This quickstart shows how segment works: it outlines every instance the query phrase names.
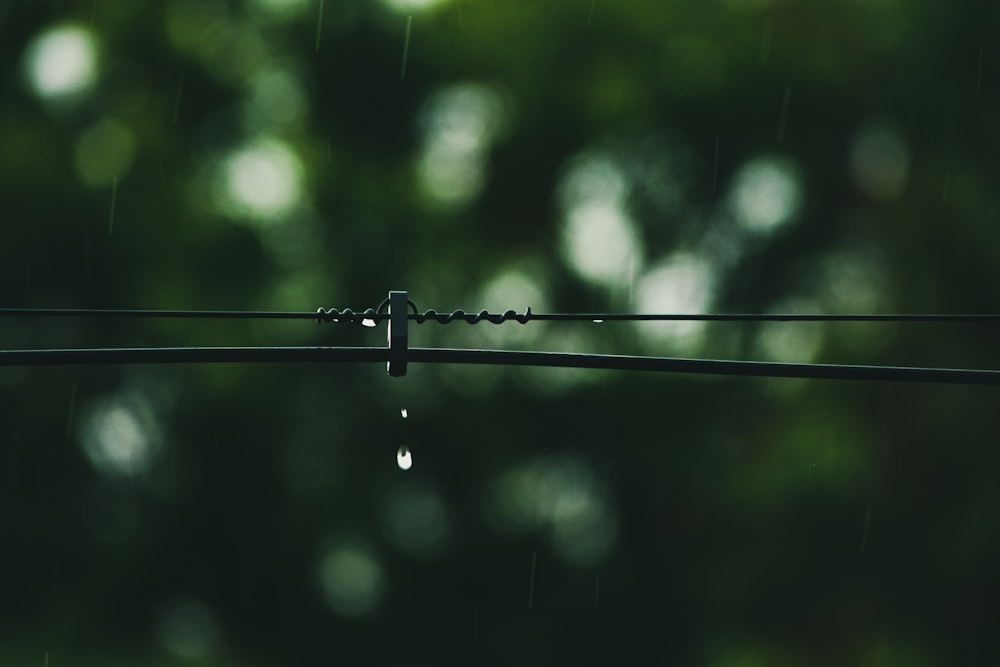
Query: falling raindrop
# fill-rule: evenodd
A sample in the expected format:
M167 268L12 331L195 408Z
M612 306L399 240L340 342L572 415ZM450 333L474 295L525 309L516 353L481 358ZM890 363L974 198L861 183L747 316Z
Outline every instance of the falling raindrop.
M184 74L180 75L180 76L175 97L172 113L171 125L176 125L178 118L185 80Z
M979 64L977 76L976 92L977 96L981 93L982 72L983 62L983 49L984 48L980 47L979 52Z
M405 78L410 41L410 37L412 25L412 14L407 19L401 68L400 79L404 79Z
M412 455L408 447L404 446L400 446L397 452L397 463L400 469L405 471L410 469L413 463L412 459Z
M768 64L771 48L771 44L773 35L774 23L773 18L768 18L764 25L760 45L758 57L758 63L761 68L765 68Z
M401 408L401 416L404 420L405 419L408 417L408 413L407 409L403 408L402 410Z
M71 388L67 421L66 432L67 437L71 437L73 431L74 421L74 417L78 383L75 380L72 384Z
M318 53L320 48L320 42L321 38L324 8L324 0L320 0L319 4L316 33L315 42L315 52Z
M213 425L213 437L215 449L217 460L221 462L221 454L219 446L219 440L218 433L217 429L215 425Z
M537 551L533 551L532 554L531 566L529 578L528 608L528 609L532 611L534 598L535 575Z
M594 601L594 611L597 612L599 611L599 602L600 580L600 570L598 569L595 574Z
M714 152L714 161L712 183L712 192L715 193L717 189L718 179L719 155L720 141L718 136L715 137Z
M871 503L868 503L866 506L862 536L859 555L860 559L864 557L867 547L868 537L871 517L872 509Z
M113 234L115 215L116 201L117 197L118 179L116 176L112 183L111 202L109 219L108 234L109 236Z
M777 133L777 140L780 144L783 142L785 137L790 103L791 99L792 90L790 85L786 85L782 102Z

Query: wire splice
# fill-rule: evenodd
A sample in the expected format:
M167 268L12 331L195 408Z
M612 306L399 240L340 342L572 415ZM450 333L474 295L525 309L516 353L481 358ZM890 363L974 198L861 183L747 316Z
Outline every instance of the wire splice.
M341 310L334 308L324 309L323 307L319 307L316 312L316 321L320 324L327 322L343 323L344 322L361 324L367 321L380 322L388 318L388 314L383 314L372 308L368 308L363 311L356 312L349 308Z
M513 310L508 310L503 313L489 313L486 309L476 313L468 313L462 309L458 309L449 313L440 313L433 309L426 310L422 313L414 312L408 316L419 324L429 321L435 321L442 324L446 324L457 321L463 321L473 325L482 322L487 322L495 324L501 324L508 321L515 321L524 325L535 317L529 306L524 313L520 314ZM415 312L417 307L413 306Z
M459 309L449 312L439 312L432 308L421 313L412 300L408 299L404 290L402 305L405 313L404 317L417 323L434 322L445 324L461 321L471 324L486 322L498 325L512 320L524 325L533 319L546 319L551 316L536 316L532 311L531 307L527 307L524 313L519 313L514 310L508 310L502 313L491 313L485 309L476 313ZM375 309L369 308L361 312L356 312L349 308L341 310L336 308L325 309L321 307L316 310L317 323L336 322L361 323L367 320L378 323L391 318L392 305L391 296L394 292L390 292L390 297L386 299Z

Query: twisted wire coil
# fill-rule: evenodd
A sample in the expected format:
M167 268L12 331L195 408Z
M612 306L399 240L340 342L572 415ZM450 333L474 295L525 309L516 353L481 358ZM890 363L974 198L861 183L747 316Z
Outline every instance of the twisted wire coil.
M512 310L508 310L503 313L491 313L484 309L476 313L470 313L460 308L449 313L440 313L434 309L428 309L421 314L412 300L407 299L408 306L412 311L407 314L407 319L420 324L430 321L445 324L461 321L471 324L486 322L497 324L509 321L525 324L535 317L529 306L523 314ZM334 322L363 323L367 321L377 323L388 319L387 307L389 302L386 298L377 309L370 308L357 312L349 308L341 310L336 308L325 309L321 307L316 310L317 323Z

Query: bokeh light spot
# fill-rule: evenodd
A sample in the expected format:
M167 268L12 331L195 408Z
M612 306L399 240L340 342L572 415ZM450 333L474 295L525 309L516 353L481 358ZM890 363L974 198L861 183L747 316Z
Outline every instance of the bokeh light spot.
M377 607L386 591L387 583L383 568L372 552L364 546L353 544L342 544L329 550L320 562L319 571L320 584L328 604L338 614L348 617L360 617L372 613Z
M610 158L601 154L588 154L578 157L573 161L560 181L558 190L560 202L564 210L569 211L586 204L597 202L620 204L628 193L628 184L621 168Z
M548 309L543 281L531 269L509 268L500 272L486 283L475 300L479 308L487 310L492 313L503 313L510 309L523 314L530 307L537 312L542 312ZM504 347L534 345L546 327L497 326L474 333L481 340L488 341L491 346ZM468 345L477 345L476 341L469 338Z
M78 26L66 25L52 28L38 36L28 47L25 62L28 81L35 93L43 98L61 98L85 92L91 88L96 78L97 64L97 51L92 31Z
M561 248L564 260L571 269L588 282L611 288L631 279L641 260L642 246L633 220L626 210L625 203L629 190L629 183L619 165L612 159L600 153L582 155L573 160L560 180L558 194L563 212L561 235Z
M310 4L312 4L311 0L251 0L250 5L252 10L264 17L281 20L291 19L301 15L309 9Z
M708 312L715 292L716 277L712 265L699 257L684 253L677 253L653 268L639 279L636 296L639 313L663 313L694 314ZM639 322L640 331L650 340L658 343L667 342L678 348L688 350L693 349L700 343L705 326L704 322L693 321L683 322Z
M824 324L817 322L764 322L758 329L755 343L756 357L766 361L805 363L814 363L824 344ZM790 299L774 305L773 312L788 313L809 313L822 312L821 308L815 303L809 300L797 299Z
M850 160L851 174L857 186L871 197L882 200L890 200L898 197L906 186L910 164L909 151L903 139L895 132L885 127L874 125L862 129L855 138L851 146Z
M161 428L150 404L141 394L130 392L94 402L83 414L80 429L81 443L86 454L98 471L110 477L130 477L146 473L155 463L162 438Z
M756 159L744 165L736 175L731 194L731 199L735 214L740 224L751 232L762 233L772 232L790 220L798 211L802 197L800 177L792 164L786 160L766 157Z
M207 659L215 650L219 641L219 634L218 624L212 611L200 600L187 596L182 596L170 600L163 605L158 614L155 623L155 632L162 645L175 656L183 660L193 661Z
M443 4L449 0L382 0L383 5L391 9L401 12L419 12L432 9L439 5Z
M466 82L448 86L437 91L429 98L421 112L420 125L423 136L423 146L418 165L419 183L424 193L436 204L456 206L471 201L481 192L486 180L486 158L487 152L505 123L505 113L500 96L493 88L480 83Z
M616 543L618 532L618 519L591 466L575 457L568 456L559 458L539 459L509 470L496 481L491 502L497 520L501 526L518 530L530 529L547 531L554 549L566 562L576 565L596 565L610 554Z
M632 219L618 206L612 203L594 203L573 208L565 217L562 233L562 246L564 255L570 267L580 276L586 280L609 287L615 286L630 275L640 254L640 247Z
M262 140L243 147L232 154L224 163L223 178L224 189L222 193L224 206L231 214L264 223L276 221L289 212L298 204L302 195L302 165L297 157L285 144L272 140Z
M128 172L133 162L135 151L135 137L131 129L113 119L103 119L83 132L77 140L74 157L76 169L80 180L88 186L100 187L108 185Z
M452 530L449 512L436 489L425 484L414 483L399 486L391 490L385 498L382 509L382 525L387 538L398 548L411 557L427 560L439 557L448 545Z
M297 126L305 117L308 106L308 97L300 80L289 71L282 69L268 69L253 77L251 92L245 111L248 126L254 131L263 132L282 130Z

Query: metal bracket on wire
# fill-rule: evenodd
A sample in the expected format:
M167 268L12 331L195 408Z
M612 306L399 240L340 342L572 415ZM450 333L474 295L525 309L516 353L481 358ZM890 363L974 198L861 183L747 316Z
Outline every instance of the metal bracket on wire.
M387 371L390 376L397 377L405 375L407 371L408 334L407 325L407 307L409 302L406 291L389 291L388 306L389 322L387 336L388 357L387 366Z
M420 313L406 291L390 291L388 297L375 309L369 308L362 312L355 312L350 309L340 310L336 308L324 309L320 307L317 311L317 322L369 322L373 324L388 318L387 348L388 352L387 371L390 376L397 377L403 376L407 373L408 333L408 320L412 319L419 324L429 321L434 321L443 324L459 321L475 324L482 322L498 324L508 321L515 321L525 325L533 316L530 306L522 315L511 309L501 314L492 314L485 310L475 313L466 313L462 308L449 313L439 313L433 309Z
M390 376L397 377L403 376L407 373L408 333L408 320L412 319L419 324L429 321L445 324L457 321L463 321L473 324L486 321L497 325L507 321L515 321L525 325L532 317L531 307L527 307L525 314L519 314L512 310L499 314L492 314L485 310L475 313L467 313L463 310L459 309L449 313L439 313L433 309L420 313L413 301L408 298L408 292L401 291L390 291L387 298L375 309L369 308L362 312L356 312L350 309L340 310L336 308L324 309L322 307L317 310L317 322L367 322L376 323L388 318L387 346L388 354L387 371Z

